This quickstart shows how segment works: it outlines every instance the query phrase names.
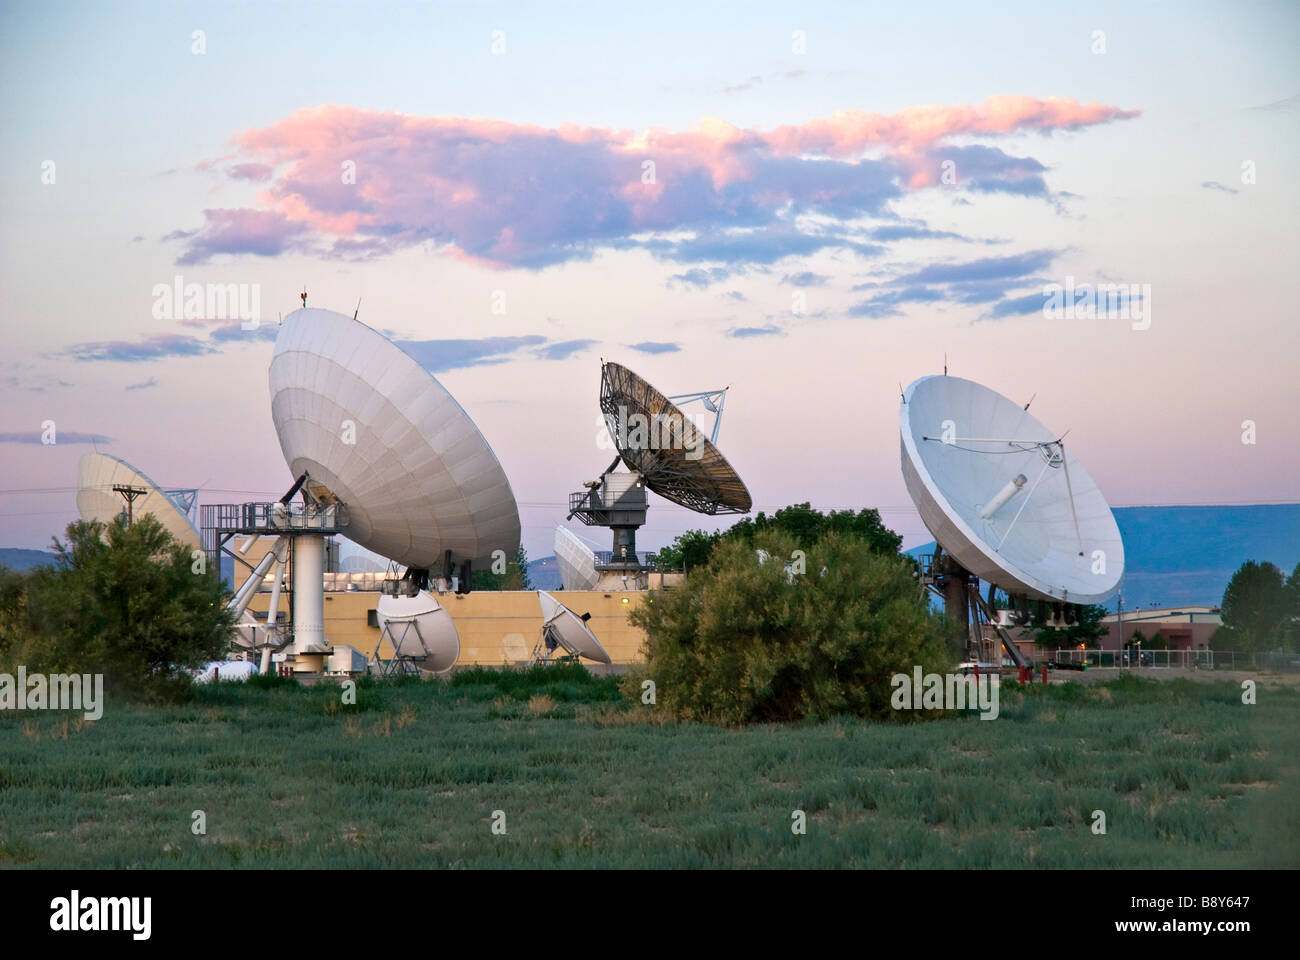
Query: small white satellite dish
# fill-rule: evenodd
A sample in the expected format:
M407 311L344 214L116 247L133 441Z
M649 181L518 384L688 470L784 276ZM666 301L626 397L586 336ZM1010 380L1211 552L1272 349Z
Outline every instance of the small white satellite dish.
M771 554L767 551L761 548L756 550L757 557L760 565L764 565L772 559ZM795 574L792 565L787 563L783 565L785 570L787 583L794 584ZM825 568L823 568L823 573L825 572Z
M600 575L596 568L596 557L594 551L578 536L564 526L556 526L554 550L564 590L569 591L586 591L595 589L600 579Z
M78 474L77 507L83 519L111 523L126 507L126 501L113 487L120 486L146 490L144 494L137 497L131 507L132 516L152 515L183 545L192 550L201 548L201 536L189 517L171 497L144 473L125 461L102 453L92 452L84 455L80 460Z
M585 621L546 591L538 591L543 617L543 635L541 643L552 650L551 643L563 647L569 654L606 664L611 663L611 659Z
M379 596L377 603L376 617L380 630L381 640L386 637L393 646L393 663L409 663L417 672L441 674L451 670L460 654L460 641L458 631L449 613L428 590L420 590L413 596ZM379 662L379 650L377 646L373 661Z
M216 682L244 682L258 673L257 667L253 663L245 661L220 660L209 662L193 673L193 682L201 684Z
M920 378L905 390L900 410L902 468L907 489L938 545L966 571L1014 596L1074 604L1100 604L1115 593L1124 571L1124 547L1114 516L1092 477L1064 446L1060 436L1048 430L1022 406L973 381L944 375Z

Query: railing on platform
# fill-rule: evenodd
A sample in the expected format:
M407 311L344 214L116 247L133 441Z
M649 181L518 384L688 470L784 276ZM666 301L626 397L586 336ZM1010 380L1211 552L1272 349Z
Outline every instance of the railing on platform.
M212 504L201 507L201 526L206 529L214 529L220 533L269 534L289 531L306 530L328 534L342 532L348 521L346 507L342 505L311 506L297 502L286 504L275 502L247 502L234 504Z

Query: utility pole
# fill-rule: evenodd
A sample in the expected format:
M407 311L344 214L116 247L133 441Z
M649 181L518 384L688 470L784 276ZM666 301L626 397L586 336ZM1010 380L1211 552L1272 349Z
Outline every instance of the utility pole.
M1119 649L1122 657L1128 656L1128 645L1125 643L1123 631L1123 602L1122 583L1118 593L1117 618Z
M128 513L128 528L133 521L133 504L135 499L145 495L149 492L147 488L139 487L126 484L114 484L112 489L119 494L126 500Z

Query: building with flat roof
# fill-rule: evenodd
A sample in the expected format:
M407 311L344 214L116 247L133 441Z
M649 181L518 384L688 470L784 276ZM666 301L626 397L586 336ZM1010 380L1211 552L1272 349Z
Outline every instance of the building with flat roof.
M1118 614L1110 614L1101 619L1108 632L1101 639L1102 648L1117 650L1131 643L1134 635L1141 632L1143 648L1179 650L1208 649L1210 639L1223 623L1219 607L1197 606L1183 606L1175 608L1136 609Z

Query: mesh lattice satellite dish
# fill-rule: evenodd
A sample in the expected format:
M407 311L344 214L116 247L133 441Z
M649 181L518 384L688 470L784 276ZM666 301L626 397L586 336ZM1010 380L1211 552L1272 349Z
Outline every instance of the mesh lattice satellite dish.
M182 544L191 550L201 547L201 537L189 515L194 499L194 490L165 491L142 472L121 459L92 451L80 459L78 474L77 507L83 519L110 523L127 508L126 496L133 498L130 507L132 516L152 515ZM120 493L115 487L133 491L128 494Z
M753 503L745 484L715 445L727 389L669 398L631 371L615 363L602 361L600 406L618 454L599 479L586 483L587 490L571 494L569 520L578 515L584 524L611 527L614 547L609 561L597 564L598 572L622 577L643 572L635 547L635 530L646 522L646 489L696 512L712 515L748 513ZM699 401L716 413L712 437L707 437L672 400ZM621 461L629 472L614 472Z
M1124 550L1118 527L1105 498L1083 466L1067 451L1060 436L1049 431L1020 405L972 381L945 375L920 378L905 390L900 411L902 468L906 486L926 526L934 536L940 552L924 571L928 583L944 595L948 615L972 627L972 639L979 640L979 615L996 624L991 605L993 586L1004 590L1026 617L1029 600L1064 605L1061 614L1069 622L1077 605L1100 603L1115 594L1124 569ZM1002 641L1012 659L1021 662L1017 646L1005 635ZM991 584L988 603L978 596L978 579Z
M621 459L631 471L641 474L647 487L665 498L702 514L742 514L751 511L752 501L746 486L719 450L675 404L638 375L614 362L602 364L601 409ZM638 428L644 426L644 438L640 437ZM692 395L707 401L708 395Z
M543 617L543 626L534 656L537 662L548 662L555 650L562 648L567 651L569 659L585 658L605 664L611 663L611 659L587 625L588 617L575 614L546 591L538 591Z
M557 526L554 541L554 549L564 591L585 591L595 589L600 579L600 575L596 568L597 560L595 553L582 539L564 526Z

